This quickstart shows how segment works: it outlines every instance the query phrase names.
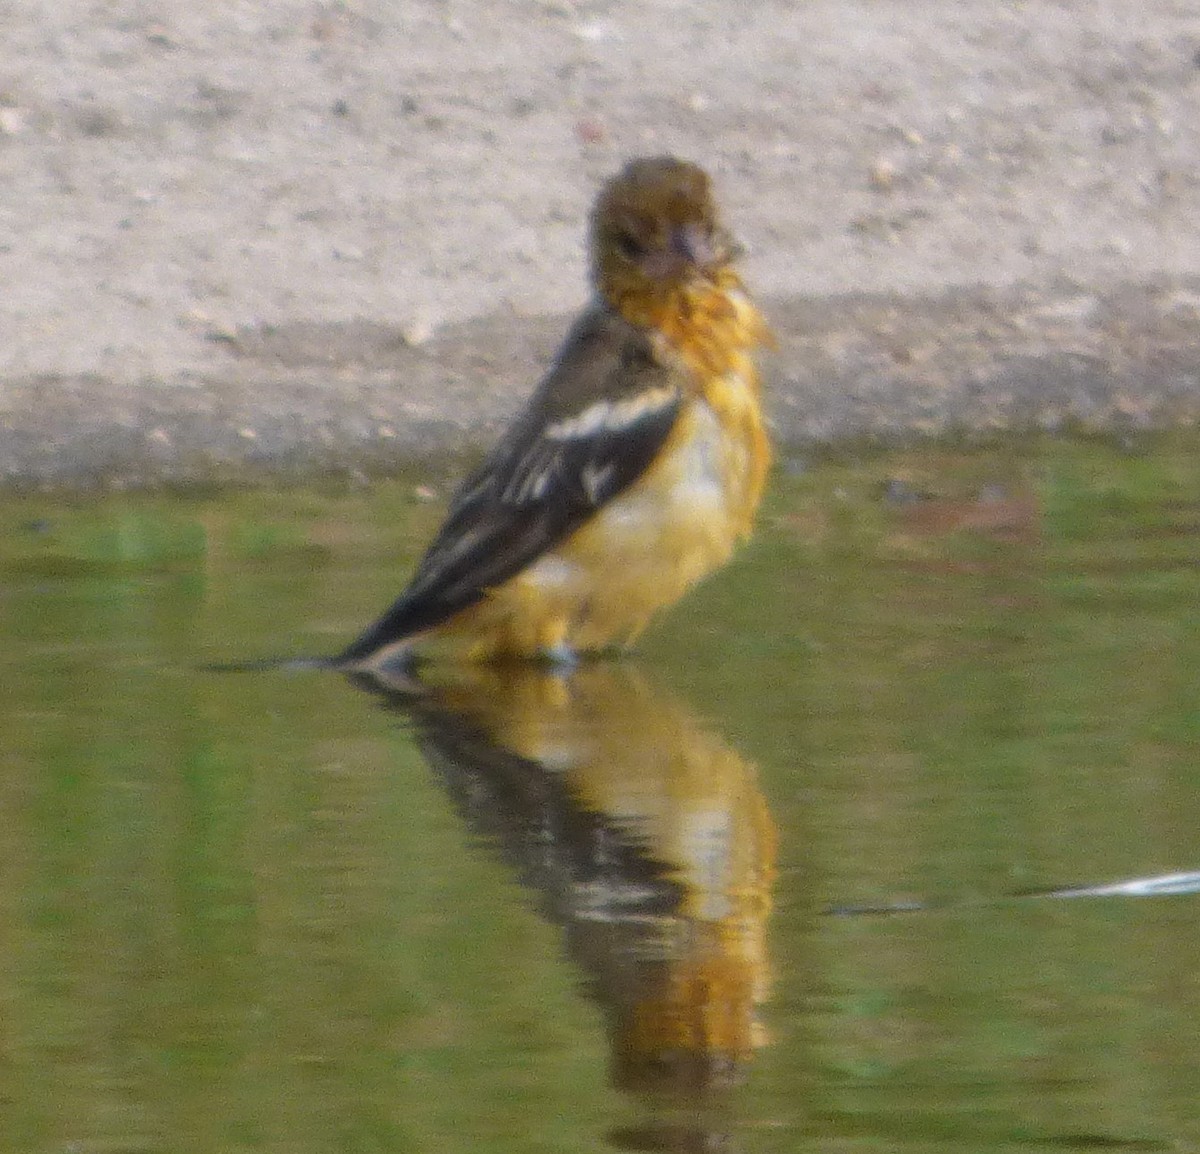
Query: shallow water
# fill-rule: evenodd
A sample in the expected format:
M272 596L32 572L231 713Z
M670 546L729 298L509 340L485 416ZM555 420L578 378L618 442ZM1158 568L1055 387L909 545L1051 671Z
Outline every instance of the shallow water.
M1138 452L1069 443L962 453L927 450L783 471L753 545L648 635L635 658L585 668L568 680L537 673L442 675L419 698L316 671L213 672L210 662L335 650L390 600L442 506L407 483L362 492L7 501L0 508L0 685L0 1149L19 1151L826 1151L1190 1149L1200 1143L1200 984L1195 961L1198 902L1185 878L1174 897L1087 896L1086 886L1200 869L1200 565L1200 444L1179 438ZM1069 901L1036 891L1085 886Z

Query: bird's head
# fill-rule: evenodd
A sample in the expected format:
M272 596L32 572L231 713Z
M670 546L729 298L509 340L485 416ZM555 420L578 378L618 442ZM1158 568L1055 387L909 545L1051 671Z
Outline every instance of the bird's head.
M698 166L670 157L634 159L609 181L600 192L591 216L590 247L593 275L598 291L612 306L626 313L625 303L664 303L693 286L716 283L739 252L738 246L718 222L708 176Z

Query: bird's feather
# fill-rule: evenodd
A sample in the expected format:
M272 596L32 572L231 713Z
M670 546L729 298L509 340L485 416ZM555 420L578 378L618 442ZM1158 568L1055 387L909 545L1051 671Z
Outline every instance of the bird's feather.
M339 657L348 663L436 626L485 597L487 593L546 553L641 476L658 454L677 418L684 395L680 369L660 359L645 331L600 302L587 311L573 327L555 363L507 435L454 494L445 523L419 563L410 584L384 615Z

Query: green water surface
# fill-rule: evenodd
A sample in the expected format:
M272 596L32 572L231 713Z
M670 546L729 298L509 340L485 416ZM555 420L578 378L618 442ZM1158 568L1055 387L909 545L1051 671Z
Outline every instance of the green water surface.
M444 494L400 482L357 491L0 501L0 1151L91 1152L809 1151L1200 1150L1200 897L1013 897L1025 891L1200 869L1200 442L1182 437L1135 450L1067 442L964 452L930 449L780 470L757 536L733 564L656 623L633 658L578 684L482 682L416 708L323 671L213 672L215 661L336 651L390 601L443 509ZM648 1004L663 1005L669 986L690 1010L654 1019L708 1039L693 1050L641 1050Z

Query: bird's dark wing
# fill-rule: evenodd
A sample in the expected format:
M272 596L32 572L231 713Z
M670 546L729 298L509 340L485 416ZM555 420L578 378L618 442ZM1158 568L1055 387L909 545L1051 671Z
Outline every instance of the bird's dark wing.
M339 656L342 662L358 661L386 646L440 624L536 560L637 479L656 457L677 418L682 398L676 371L657 360L646 333L598 305L577 321L552 369L508 432L480 466L457 490L444 524L423 557L409 585L383 616Z

